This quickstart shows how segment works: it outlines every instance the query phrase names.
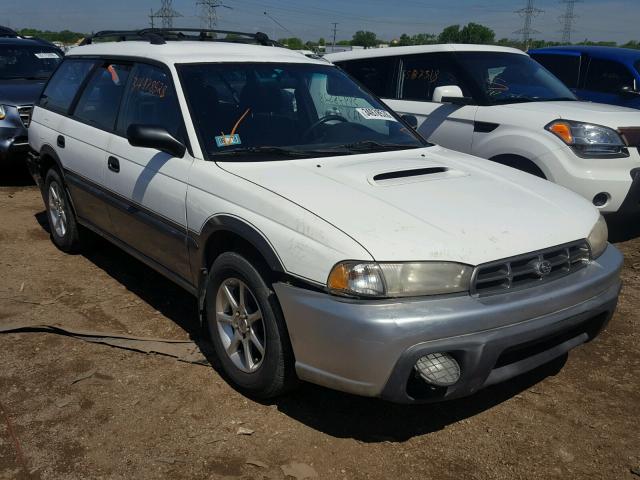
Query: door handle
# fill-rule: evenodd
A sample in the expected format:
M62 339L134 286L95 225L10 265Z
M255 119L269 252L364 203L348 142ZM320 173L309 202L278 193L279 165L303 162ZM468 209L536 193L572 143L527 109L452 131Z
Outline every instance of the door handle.
M120 167L119 160L116 158L112 156L111 155L108 159L108 167L110 171L117 173L120 171Z
M57 145L61 148L65 148L65 138L61 135L60 134L57 138Z

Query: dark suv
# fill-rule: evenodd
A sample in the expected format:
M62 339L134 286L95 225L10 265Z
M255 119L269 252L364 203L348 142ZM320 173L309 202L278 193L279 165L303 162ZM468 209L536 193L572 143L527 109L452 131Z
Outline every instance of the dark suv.
M55 69L63 57L62 51L52 44L44 40L38 39L23 38L14 31L4 27L0 27L0 164L10 159L28 151L27 129L34 102L38 99L46 81Z

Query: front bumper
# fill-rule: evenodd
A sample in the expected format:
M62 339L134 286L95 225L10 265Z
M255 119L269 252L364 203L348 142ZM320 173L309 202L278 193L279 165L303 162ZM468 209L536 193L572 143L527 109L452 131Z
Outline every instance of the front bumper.
M609 246L605 253L595 262L571 275L537 287L495 296L475 297L467 295L405 300L363 301L345 299L280 283L274 286L286 320L296 360L296 371L301 379L354 394L380 397L402 403L436 401L466 396L486 386L503 381L535 368L594 338L610 319L615 308L621 285L619 276L623 257L615 247ZM418 358L432 352L450 352L461 365L462 376L454 386L442 389L416 387L413 366Z

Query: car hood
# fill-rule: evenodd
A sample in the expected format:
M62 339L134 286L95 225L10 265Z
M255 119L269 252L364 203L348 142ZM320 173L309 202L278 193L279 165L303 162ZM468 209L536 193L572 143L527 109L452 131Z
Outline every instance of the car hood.
M39 96L45 84L45 80L0 80L0 104L16 106L31 105L35 103Z
M292 201L343 231L364 247L378 261L434 260L453 261L475 265L570 242L587 237L598 218L596 209L576 194L554 184L504 166L436 146L423 149L330 158L241 163L227 162L218 164L224 169ZM419 169L418 176L395 178L399 173Z
M499 115L501 111L512 115L517 112L524 114L516 118L521 118L524 125L530 127L532 118L537 114L545 125L553 120L560 119L579 121L603 125L615 129L621 127L640 126L640 112L636 109L597 103L578 101L557 101L555 102L538 102L510 104L491 107L499 111L493 112Z

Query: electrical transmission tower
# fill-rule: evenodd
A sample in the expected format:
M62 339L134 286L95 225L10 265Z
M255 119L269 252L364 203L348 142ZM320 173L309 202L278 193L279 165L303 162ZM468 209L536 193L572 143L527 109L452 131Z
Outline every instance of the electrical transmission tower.
M334 22L333 24L332 22L333 28L333 42L332 47L333 45L333 50L335 51L336 44L337 30L338 23Z
M522 35L522 40L524 44L525 48L528 48L530 39L533 34L540 33L532 28L532 19L544 11L535 7L534 6L534 0L527 0L527 6L515 12L524 18L524 23L523 28L512 33Z
M154 21L156 18L161 20L161 24L162 28L173 28L173 18L183 17L180 13L176 11L172 8L172 0L161 0L161 8L150 16L153 27L155 23Z
M218 18L217 9L222 8L232 9L232 7L225 5L219 0L198 0L196 3L197 6L201 7L202 11L200 17L205 26L209 29L214 29L218 22Z
M575 8L575 4L580 2L583 0L560 0L560 3L566 4L566 10L564 14L559 17L559 19L563 25L562 36L562 43L570 43L571 39L571 35L574 30L573 28L574 22L577 17L574 12Z

